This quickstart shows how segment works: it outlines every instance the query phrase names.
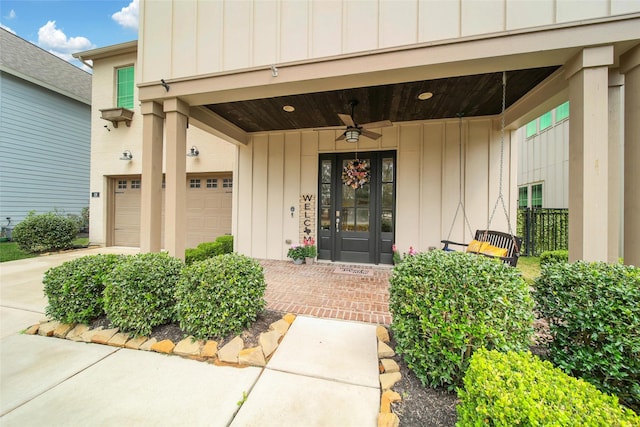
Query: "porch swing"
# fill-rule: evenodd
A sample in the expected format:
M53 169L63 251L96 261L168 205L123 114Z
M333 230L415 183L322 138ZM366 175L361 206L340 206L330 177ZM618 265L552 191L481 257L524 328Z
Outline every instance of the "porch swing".
M473 240L469 243L461 243L450 241L451 235L458 215L461 211L464 220L463 227L463 237L466 224L470 234L471 230L463 202L462 181L462 114L458 113L459 123L459 202L446 240L440 240L444 245L442 249L446 251L452 251L450 245L465 247L467 252L488 257L501 259L504 263L516 267L523 239L513 234L510 218L503 196L504 137L505 129L506 78L506 71L502 74L502 102L501 125L500 163L499 186L498 197L488 220L486 230L476 230ZM492 230L490 228L499 204L502 206L508 225L508 233Z

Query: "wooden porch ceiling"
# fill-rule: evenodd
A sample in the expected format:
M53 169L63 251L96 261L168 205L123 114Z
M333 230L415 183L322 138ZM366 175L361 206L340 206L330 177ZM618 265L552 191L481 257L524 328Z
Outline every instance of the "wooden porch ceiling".
M314 128L343 125L337 113L350 114L349 100L355 99L359 101L354 116L358 124L387 120L398 122L435 119L454 118L461 112L465 117L497 115L502 111L502 72L465 76L340 90L208 105L210 110L247 132L254 132ZM507 71L506 108L510 106L560 67L549 67L511 71ZM428 100L418 100L418 94L429 91L434 95ZM294 112L284 112L283 107L288 105L295 108Z

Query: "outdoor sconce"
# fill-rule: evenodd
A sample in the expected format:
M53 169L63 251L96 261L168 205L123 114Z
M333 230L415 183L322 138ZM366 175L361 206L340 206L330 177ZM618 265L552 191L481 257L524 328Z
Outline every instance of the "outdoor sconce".
M345 133L346 138L346 142L353 143L358 142L360 134L360 130L356 128L347 129Z
M199 151L197 147L196 146L192 146L187 154L186 153L187 157L198 157L199 155Z
M123 151L122 155L120 158L120 160L128 161L132 160L133 157L131 152L128 150L124 150L126 151Z

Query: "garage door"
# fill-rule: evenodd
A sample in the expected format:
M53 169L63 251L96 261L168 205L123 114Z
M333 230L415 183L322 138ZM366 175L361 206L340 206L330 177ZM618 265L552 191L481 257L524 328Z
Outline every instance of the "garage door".
M189 176L186 183L187 199L187 247L196 247L200 242L212 241L219 236L231 233L232 191L233 182L231 174ZM114 235L114 246L124 246L139 247L140 223L141 182L139 177L116 178L114 204L115 202ZM162 220L164 223L164 195L163 193L162 210ZM164 247L164 235L162 241Z

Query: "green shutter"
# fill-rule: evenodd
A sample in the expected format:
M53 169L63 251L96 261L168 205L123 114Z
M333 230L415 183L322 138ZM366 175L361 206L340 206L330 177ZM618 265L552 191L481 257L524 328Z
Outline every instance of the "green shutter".
M569 117L569 101L568 101L556 108L556 122L558 122L565 119Z
M551 110L540 117L540 131L541 131L548 128L552 125L552 114Z
M132 109L134 105L134 66L126 67L117 69L117 107Z
M526 126L526 138L529 138L533 136L537 133L537 124L536 120L529 122Z

